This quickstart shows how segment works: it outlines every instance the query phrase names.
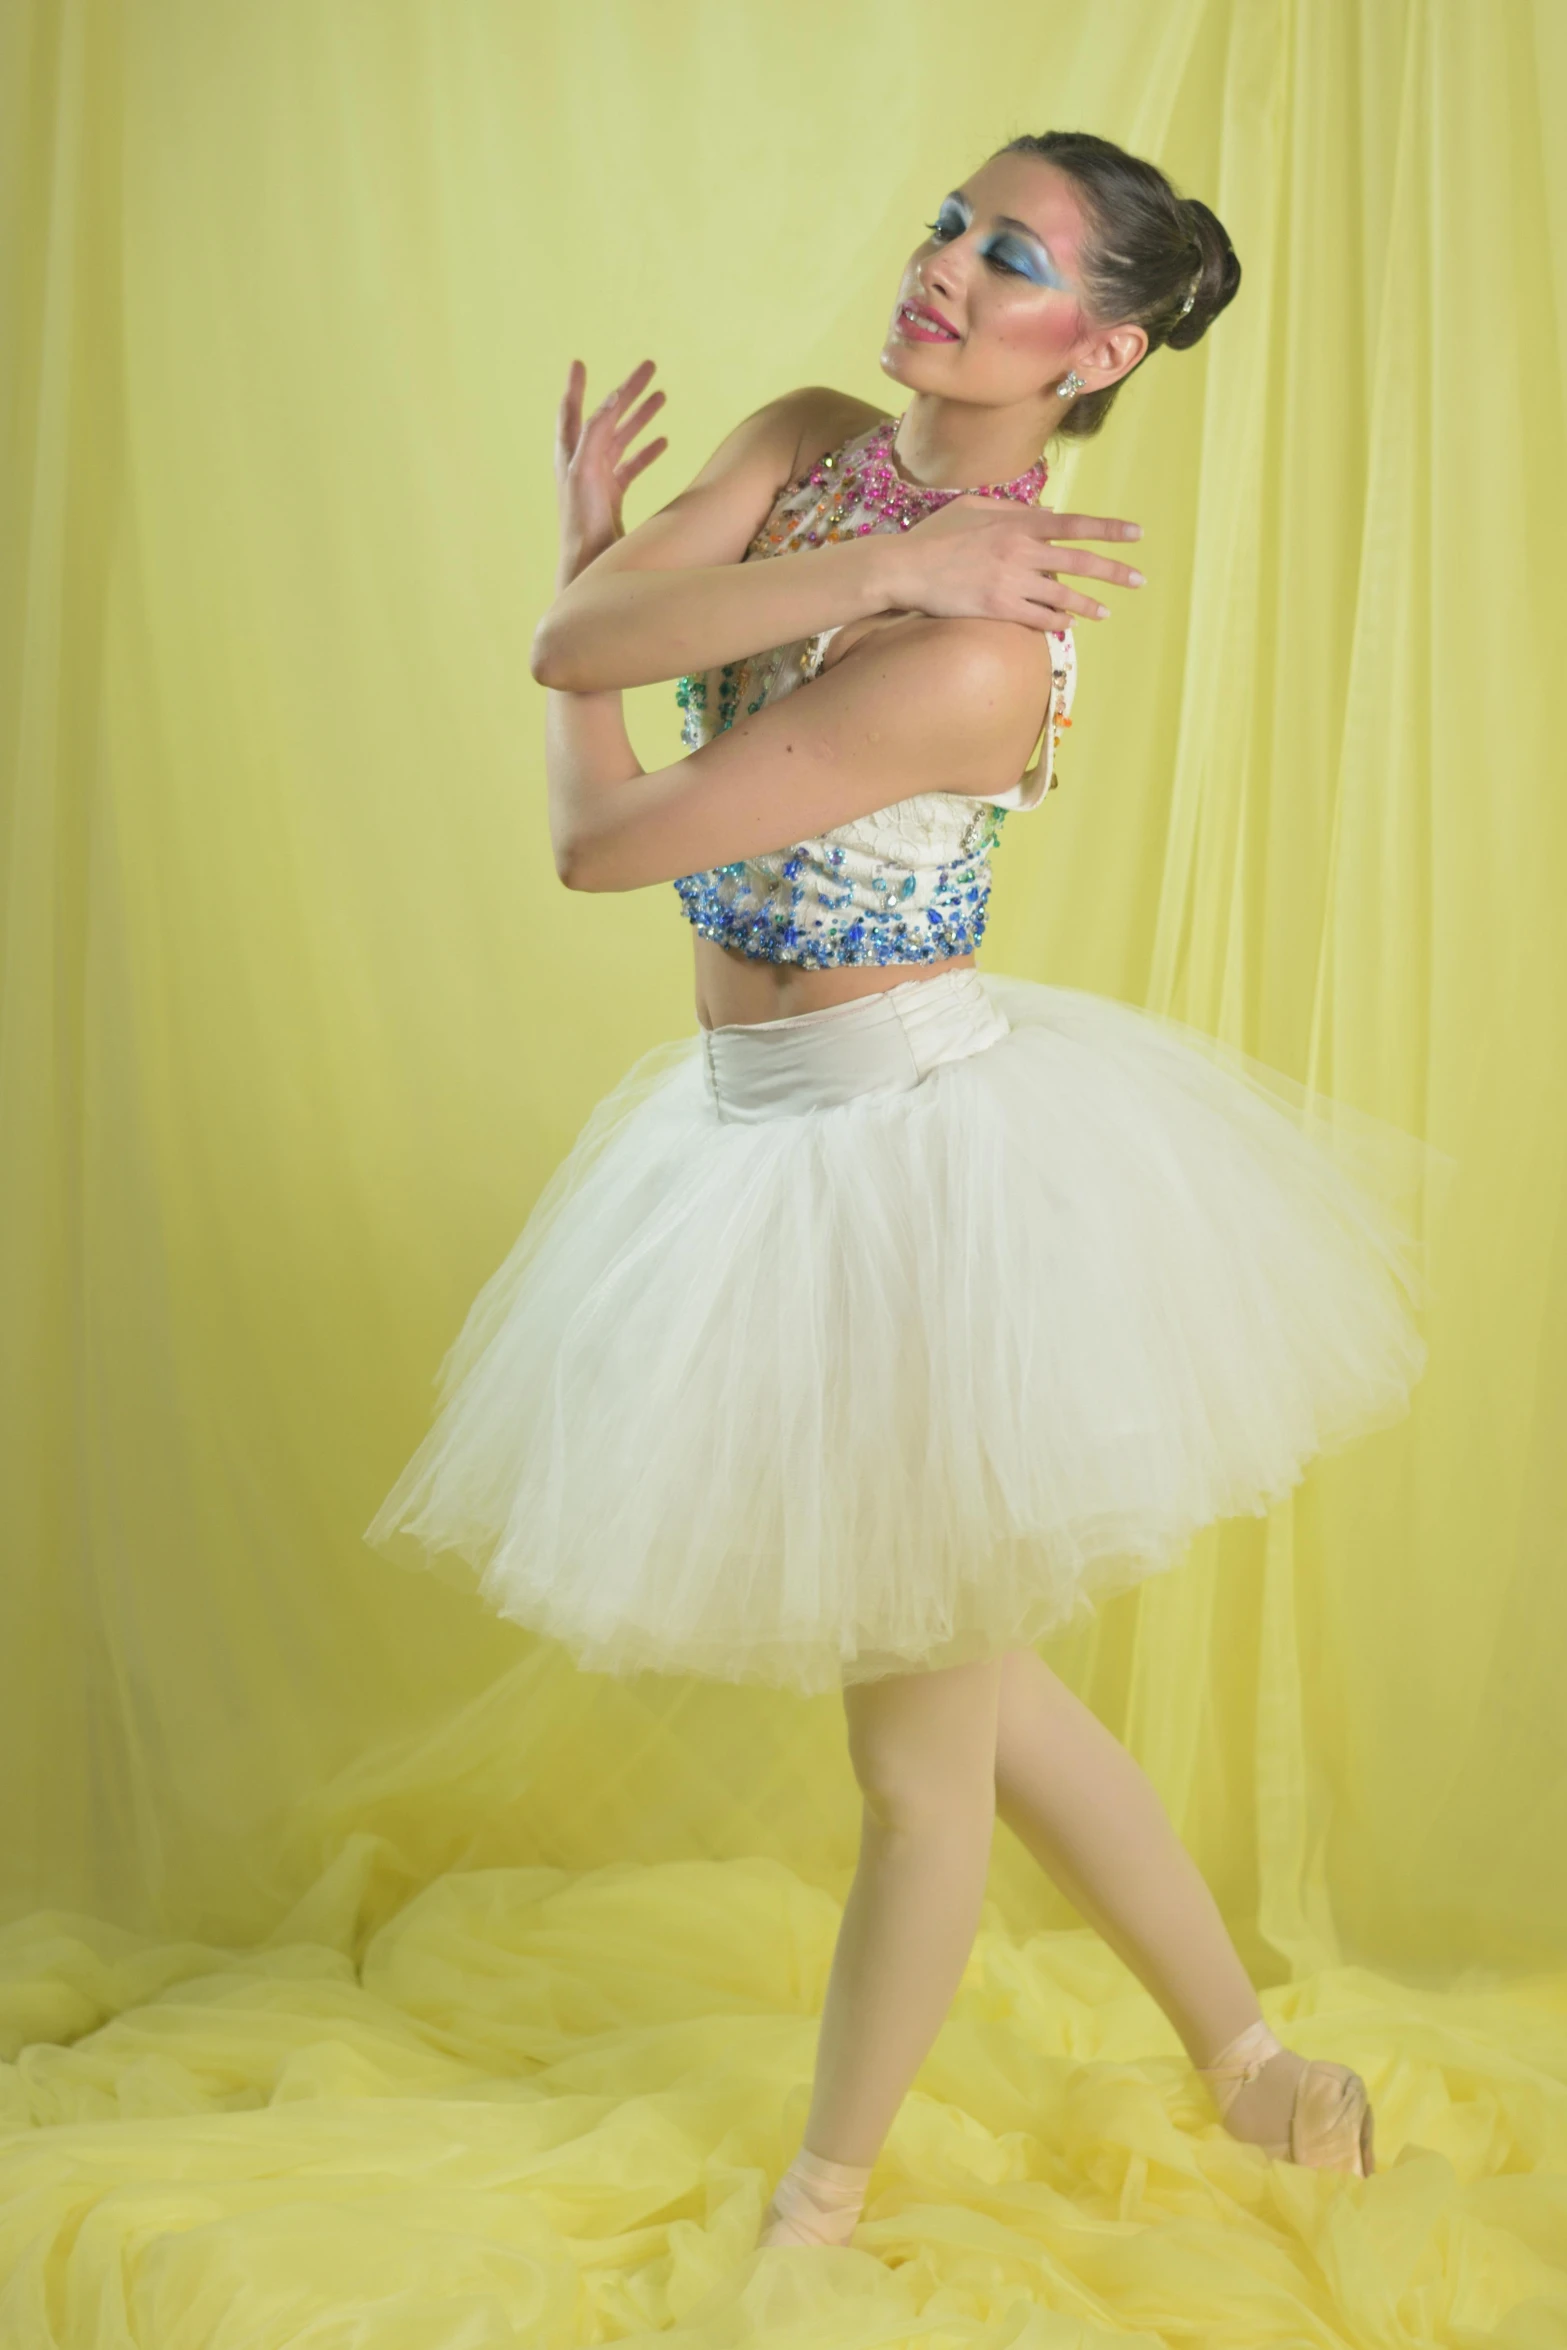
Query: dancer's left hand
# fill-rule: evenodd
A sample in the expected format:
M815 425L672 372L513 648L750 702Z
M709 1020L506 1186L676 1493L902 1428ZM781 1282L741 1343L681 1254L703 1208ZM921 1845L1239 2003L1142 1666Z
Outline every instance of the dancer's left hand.
M557 416L555 460L560 516L560 561L557 585L563 588L624 533L621 515L625 489L669 445L662 435L629 457L624 454L630 442L654 416L666 397L661 389L630 409L653 373L655 361L645 359L584 421L582 411L586 379L585 363L573 359Z

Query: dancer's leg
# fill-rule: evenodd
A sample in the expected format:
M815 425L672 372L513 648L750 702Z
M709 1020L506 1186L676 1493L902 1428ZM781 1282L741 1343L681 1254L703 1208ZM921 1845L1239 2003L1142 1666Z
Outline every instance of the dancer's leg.
M996 1759L997 1811L1077 1909L1147 1988L1170 2019L1196 2065L1207 2063L1262 2013L1255 1990L1208 1887L1152 1785L1132 1755L1036 1653L1019 1649L1003 1659ZM1224 2119L1232 2134L1255 2141L1282 2139L1303 2058L1287 2050L1241 2091Z
M863 1795L861 1852L837 1940L819 2036L813 2094L799 2157L781 2182L761 2242L847 2242L869 2172L889 2127L950 2006L970 1953L984 1895L994 1820L1000 1658L986 1662L856 1684L844 1690L851 1760Z

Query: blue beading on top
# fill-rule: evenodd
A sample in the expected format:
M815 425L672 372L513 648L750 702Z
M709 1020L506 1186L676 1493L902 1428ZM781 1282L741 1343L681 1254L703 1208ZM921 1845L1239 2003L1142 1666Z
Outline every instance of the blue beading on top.
M677 879L674 885L687 918L700 934L755 959L794 962L806 967L936 961L977 949L985 929L991 883L988 851L1000 834L1004 811L989 807L981 836L959 861L916 872L875 858L842 837L833 836Z

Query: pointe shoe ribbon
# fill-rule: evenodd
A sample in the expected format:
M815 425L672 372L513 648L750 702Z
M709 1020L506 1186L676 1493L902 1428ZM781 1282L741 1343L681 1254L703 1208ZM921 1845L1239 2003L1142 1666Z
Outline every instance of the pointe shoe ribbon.
M871 2174L871 2168L839 2164L815 2155L802 2147L780 2180L769 2205L758 2240L758 2249L786 2245L847 2246L857 2224Z
M1364 2081L1349 2066L1324 2060L1305 2060L1296 2084L1287 2142L1264 2143L1262 2149L1270 2157L1309 2167L1343 2170L1365 2178L1374 2174L1373 2115ZM1210 2064L1196 2068L1208 2084L1223 2118L1241 2091L1283 2047L1264 2020L1258 2020L1229 2043Z

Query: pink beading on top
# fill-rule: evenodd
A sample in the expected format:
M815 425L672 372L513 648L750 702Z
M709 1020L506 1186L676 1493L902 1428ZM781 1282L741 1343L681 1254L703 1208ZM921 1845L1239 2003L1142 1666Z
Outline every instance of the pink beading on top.
M859 451L827 453L806 478L817 488L837 484L862 507L877 511L905 530L957 497L976 494L1035 504L1048 478L1048 463L1042 455L1025 472L1007 483L955 487L926 487L905 482L892 465L891 449L899 418L889 416L873 428ZM858 536L870 532L875 526L865 521L858 526Z

